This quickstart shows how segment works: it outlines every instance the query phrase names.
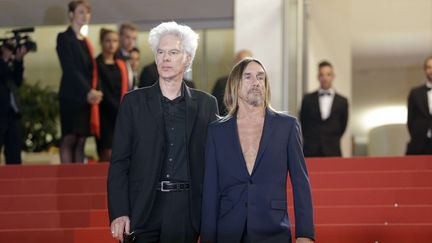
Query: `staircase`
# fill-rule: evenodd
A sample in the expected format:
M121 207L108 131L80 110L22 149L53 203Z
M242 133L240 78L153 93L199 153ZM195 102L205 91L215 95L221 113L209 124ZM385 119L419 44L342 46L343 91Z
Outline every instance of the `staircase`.
M432 242L432 156L414 156L410 157L352 158L314 158L307 159L308 168L312 186L316 231L316 242L321 243L397 243ZM106 179L108 164L73 164L69 165L38 165L0 166L0 243L44 243L48 242L71 243L116 243L111 237L107 213L106 190ZM292 199L289 195L290 215L293 216ZM291 196L291 188L287 192Z
M106 187L107 164L91 164L87 165L77 164L69 165L5 166L0 168L0 242L33 243L51 242L66 243L103 243L118 242L112 239L109 227L109 222L107 214Z

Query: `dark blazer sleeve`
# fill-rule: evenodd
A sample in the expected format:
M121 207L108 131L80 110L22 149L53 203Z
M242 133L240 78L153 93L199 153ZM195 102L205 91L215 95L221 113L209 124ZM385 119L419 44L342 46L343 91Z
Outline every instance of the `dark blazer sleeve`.
M75 90L83 90L88 92L91 88L91 84L90 80L87 80L83 72L77 64L76 55L79 55L73 52L73 45L75 45L70 38L67 33L60 33L57 37L57 45L56 49L60 60L61 68L62 66L63 76L62 81L69 83L64 85L67 87L72 87L77 85L81 87ZM71 92L74 92L74 90L67 90Z
M201 242L206 243L216 243L217 224L217 220L219 205L219 199L218 176L217 163L215 149L215 144L214 139L212 135L212 125L210 125L208 131L206 146L205 157L205 169L203 191L202 213L201 232Z
M122 103L121 103L117 117L114 134L113 145L113 150L112 157L108 173L107 190L108 188L108 206L110 222L115 219L122 216L129 216L129 208L128 179L130 160L132 152L131 148L133 132L133 126L131 125L132 115L132 106L129 95L125 95Z
M304 134L304 129L306 126L307 119L306 118L306 111L307 107L306 106L307 102L306 100L306 96L304 96L302 100L301 106L299 114L299 119L301 124L302 134Z
M408 97L407 114L407 124L408 130L411 136L412 137L414 133L413 118L415 116L413 116L415 108L415 106L413 90L411 90Z
M313 216L312 199L308 174L302 150L300 135L300 126L296 120L291 127L288 144L288 165L293 192L295 220L295 238L304 237L314 239L314 229Z
M342 109L340 117L340 136L344 136L343 135L346 129L348 121L348 117L349 109L348 101L346 98L342 97L341 96Z

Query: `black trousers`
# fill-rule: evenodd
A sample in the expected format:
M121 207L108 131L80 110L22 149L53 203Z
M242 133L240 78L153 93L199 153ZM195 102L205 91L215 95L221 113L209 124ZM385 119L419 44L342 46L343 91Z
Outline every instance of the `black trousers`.
M21 120L19 116L10 112L6 117L0 117L0 152L4 145L4 152L6 164L21 164L22 135Z
M156 200L150 216L150 220L146 222L144 228L139 230L135 243L196 243L198 239L198 233L193 228L190 216L190 208L188 195L188 191L181 192L157 192Z

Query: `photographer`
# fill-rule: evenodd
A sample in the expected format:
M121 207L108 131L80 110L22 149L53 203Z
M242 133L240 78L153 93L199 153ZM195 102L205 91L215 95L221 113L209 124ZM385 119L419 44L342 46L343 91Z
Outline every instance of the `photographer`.
M0 152L4 144L4 152L6 164L20 164L21 162L22 133L20 121L20 112L17 100L16 91L23 81L23 74L24 70L23 63L23 59L27 52L26 47L22 46L17 47L15 53L11 46L13 46L17 43L6 42L5 41L1 47L0 70Z

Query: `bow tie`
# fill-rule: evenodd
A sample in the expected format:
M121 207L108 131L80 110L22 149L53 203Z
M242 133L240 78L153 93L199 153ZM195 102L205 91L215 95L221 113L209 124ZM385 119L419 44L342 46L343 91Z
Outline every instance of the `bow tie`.
M432 89L431 87L426 86L426 90L429 91Z
M329 92L323 91L325 92L319 92L319 96L329 96L332 94Z

